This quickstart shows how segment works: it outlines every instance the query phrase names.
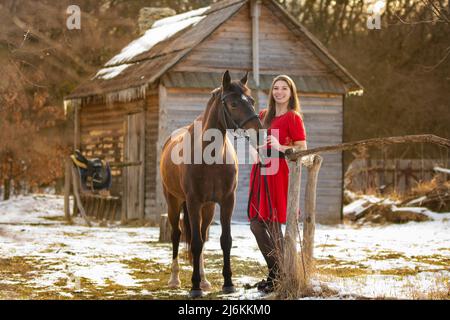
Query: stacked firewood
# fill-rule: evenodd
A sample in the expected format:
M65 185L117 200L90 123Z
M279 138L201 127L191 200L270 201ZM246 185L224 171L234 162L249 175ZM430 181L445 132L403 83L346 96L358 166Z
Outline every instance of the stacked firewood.
M401 201L400 206L409 206L413 205L416 206L425 207L432 211L437 212L450 212L450 181L448 180L449 174L445 172L438 172L438 173L430 182L422 184L412 190L410 195L406 197Z
M431 181L422 183L413 188L409 194L399 199L395 200L389 198L366 195L357 195L351 192L346 191L345 198L344 216L346 221L356 222L357 224L372 223L376 224L391 223L403 223L411 221L427 221L432 219L432 212L439 213L450 212L450 184L448 172L444 168L444 171L438 172Z

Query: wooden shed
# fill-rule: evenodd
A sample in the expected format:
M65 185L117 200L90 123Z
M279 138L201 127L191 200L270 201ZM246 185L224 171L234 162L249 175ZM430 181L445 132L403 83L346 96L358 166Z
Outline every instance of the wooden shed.
M323 45L291 16L275 0L226 0L207 7L159 20L141 37L132 42L108 62L97 74L74 90L65 100L65 107L73 111L75 122L75 146L79 148L89 157L101 157L112 162L127 162L133 165L114 169L114 191L123 197L122 210L127 219L148 219L159 222L160 214L166 211L159 175L159 159L162 146L172 131L190 123L204 110L212 89L220 85L223 72L229 69L234 80L249 70L251 79L250 86L260 108L266 108L267 96L273 77L280 74L286 74L292 77L297 84L310 148L342 142L344 98L347 94L361 92L363 87L327 52ZM326 154L319 177L317 201L317 220L323 223L335 223L341 221L343 174L342 153ZM240 164L238 191L234 219L245 220L249 180L250 165Z

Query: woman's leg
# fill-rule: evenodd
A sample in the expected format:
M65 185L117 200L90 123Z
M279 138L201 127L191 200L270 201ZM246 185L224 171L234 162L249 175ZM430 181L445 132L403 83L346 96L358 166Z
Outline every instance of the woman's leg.
M268 267L269 273L267 281L271 285L273 284L273 280L277 277L279 268L278 265L278 259L282 258L283 248L283 241L281 228L281 224L277 222L272 222L260 221L254 218L251 222L250 227L252 232L255 236L258 246L264 257L266 261Z
M280 222L275 221L268 224L268 231L270 236L272 251L270 254L273 261L273 265L269 269L269 278L273 280L278 276L279 268L279 264L282 260L284 251L284 241Z
M267 222L263 221L259 221L258 219L252 219L250 222L250 228L256 239L259 248L265 259L269 269L273 266L274 262L271 253L273 250L273 243L269 234Z

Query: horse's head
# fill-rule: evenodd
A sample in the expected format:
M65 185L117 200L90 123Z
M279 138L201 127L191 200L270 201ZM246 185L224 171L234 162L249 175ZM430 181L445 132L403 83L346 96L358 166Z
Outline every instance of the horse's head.
M247 85L248 77L248 71L241 80L232 81L228 69L223 76L221 91L220 90L222 104L221 121L225 128L234 130L239 129L253 129L257 131L263 127L255 111L254 104L255 102Z

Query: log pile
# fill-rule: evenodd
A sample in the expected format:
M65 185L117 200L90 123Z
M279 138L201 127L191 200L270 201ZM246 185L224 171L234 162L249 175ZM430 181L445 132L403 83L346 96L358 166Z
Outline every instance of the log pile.
M407 197L401 202L400 206L409 206L411 205L425 207L432 211L437 212L450 212L450 181L447 180L448 175L444 173L438 173L430 182L420 185L412 190L411 195Z
M411 221L419 222L432 220L430 215L426 213L430 211L438 213L450 212L450 183L445 175L437 174L434 179L428 182L422 183L412 189L411 193L397 200L393 200L388 198L377 198L376 196L362 195L358 196L350 192L346 192L344 197L346 205L344 209L344 219L348 222L355 222L358 224L370 223L374 224L395 223L405 223Z

